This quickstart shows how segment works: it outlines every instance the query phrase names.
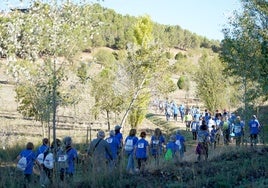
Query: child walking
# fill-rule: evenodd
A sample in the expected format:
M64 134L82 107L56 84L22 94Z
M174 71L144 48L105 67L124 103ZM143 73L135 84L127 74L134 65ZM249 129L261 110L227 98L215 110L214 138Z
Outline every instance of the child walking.
M146 132L141 132L140 137L141 137L138 141L135 146L135 154L138 164L138 168L141 173L145 172L144 171L145 164L148 158L149 148L149 144L147 140L145 140L146 134Z

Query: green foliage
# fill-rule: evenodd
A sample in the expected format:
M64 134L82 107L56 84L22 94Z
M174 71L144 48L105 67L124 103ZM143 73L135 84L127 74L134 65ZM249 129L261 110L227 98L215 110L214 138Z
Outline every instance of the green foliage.
M77 70L77 75L79 78L82 84L85 84L87 81L89 77L88 76L88 71L86 63L81 62L80 64L80 68L79 66Z
M178 60L186 58L187 56L181 52L178 52L175 56L175 60Z
M173 81L170 79L169 75L165 74L166 75L162 75L164 76L160 78L163 79L157 83L154 83L156 88L157 93L161 95L162 96L167 96L168 94L173 92L176 91L177 88Z
M152 28L153 24L149 16L144 16L139 19L134 28L134 41L140 46L142 46L146 48L148 44L152 39Z
M181 89L188 91L189 91L190 87L190 81L188 77L186 76L182 76L178 79L177 84L178 88Z
M197 94L202 101L204 102L205 106L209 110L213 112L217 109L221 109L226 105L224 101L229 101L227 93L228 92L226 83L226 79L223 74L223 66L217 57L211 57L206 54L204 55L203 55L199 61L199 68L196 73L194 77L194 79L197 85L196 87L197 91Z
M241 100L244 104L245 108L244 115L247 119L249 115L247 111L248 105L258 98L263 96L267 96L267 81L266 77L268 68L267 65L267 28L268 13L267 9L268 5L268 1L262 1L248 0L243 2L242 0L243 10L242 14L234 13L234 19L230 20L230 28L225 28L223 31L225 36L222 42L222 50L220 56L225 63L225 72L227 75L236 77L240 81L243 94Z
M96 58L97 62L98 63L107 68L112 68L113 65L114 67L115 58L113 54L113 53L110 52L110 51L103 49L99 49L101 50L98 50L94 56Z
M173 54L170 52L166 52L166 58L169 59L173 58Z
M131 128L136 128L141 124L145 117L147 113L147 106L149 105L150 97L149 92L146 92L139 95L136 101L136 103L132 108L129 117L129 121Z

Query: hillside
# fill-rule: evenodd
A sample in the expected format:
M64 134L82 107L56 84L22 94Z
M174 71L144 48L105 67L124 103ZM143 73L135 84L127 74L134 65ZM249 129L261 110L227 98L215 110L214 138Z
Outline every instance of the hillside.
M146 131L149 139L155 128L159 127L167 137L179 128L186 139L186 152L183 161L176 161L173 163L168 163L162 160L159 166L155 165L152 161L147 165L145 174L140 174L130 175L121 170L117 170L112 174L103 172L102 176L88 176L89 170L85 171L85 161L82 160L77 164L75 178L74 187L164 187L238 187L266 187L268 184L267 154L268 150L266 146L261 144L254 148L247 147L236 148L232 142L229 146L221 145L217 146L216 149L209 149L209 157L208 162L204 162L198 163L195 151L196 142L191 139L191 132L185 132L185 125L179 121L177 122L172 120L167 122L164 115L150 106L149 111L145 119L138 129L138 133L141 131ZM1 104L0 108L1 134L1 148L5 149L15 144L23 145L30 140L36 143L40 143L42 136L42 127L40 123L28 118L24 118L16 111L17 105L15 98L14 86L12 78L5 74L5 70L1 69L1 81L0 94ZM80 104L79 107L60 108L58 111L57 124L57 137L61 138L64 136L69 135L73 137L75 145L78 149L82 159L88 140L95 137L98 129L104 129L108 134L105 118L91 123L90 118L85 117L85 104ZM0 172L1 187L6 187L7 183L12 186L12 183L7 182L8 179L18 184L18 179L13 179L19 175L14 167L15 163L8 160L3 156L7 155L13 159L17 153L13 151L0 149L1 153L0 158L1 165ZM186 93L180 90L176 90L175 92L170 94L169 98L175 100L177 104L186 103L185 97ZM76 58L87 62L92 56L88 53ZM189 105L201 105L198 100L189 100ZM178 75L173 75L174 82L178 79ZM124 138L127 134L129 130L124 130ZM99 65L93 65L94 69L98 69ZM190 97L194 98L194 92L193 90Z

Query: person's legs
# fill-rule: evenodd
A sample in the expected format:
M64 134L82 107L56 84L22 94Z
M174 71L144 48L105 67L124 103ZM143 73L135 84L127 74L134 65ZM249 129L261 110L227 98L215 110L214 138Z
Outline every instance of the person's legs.
M133 173L134 169L134 162L133 153L131 153L128 155L127 170L128 172L132 171Z
M236 146L240 146L241 142L241 136L237 136L236 139Z

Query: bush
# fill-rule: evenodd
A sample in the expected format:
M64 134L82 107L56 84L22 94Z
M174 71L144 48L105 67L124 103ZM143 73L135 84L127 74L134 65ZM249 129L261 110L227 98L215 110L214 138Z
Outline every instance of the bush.
M165 54L167 59L171 59L173 54L170 52L166 52L166 54Z
M181 89L188 90L189 88L190 83L189 79L185 76L182 76L178 79L177 84L178 88Z
M181 59L186 58L186 55L182 54L184 53L178 52L175 56L175 60L177 60Z

